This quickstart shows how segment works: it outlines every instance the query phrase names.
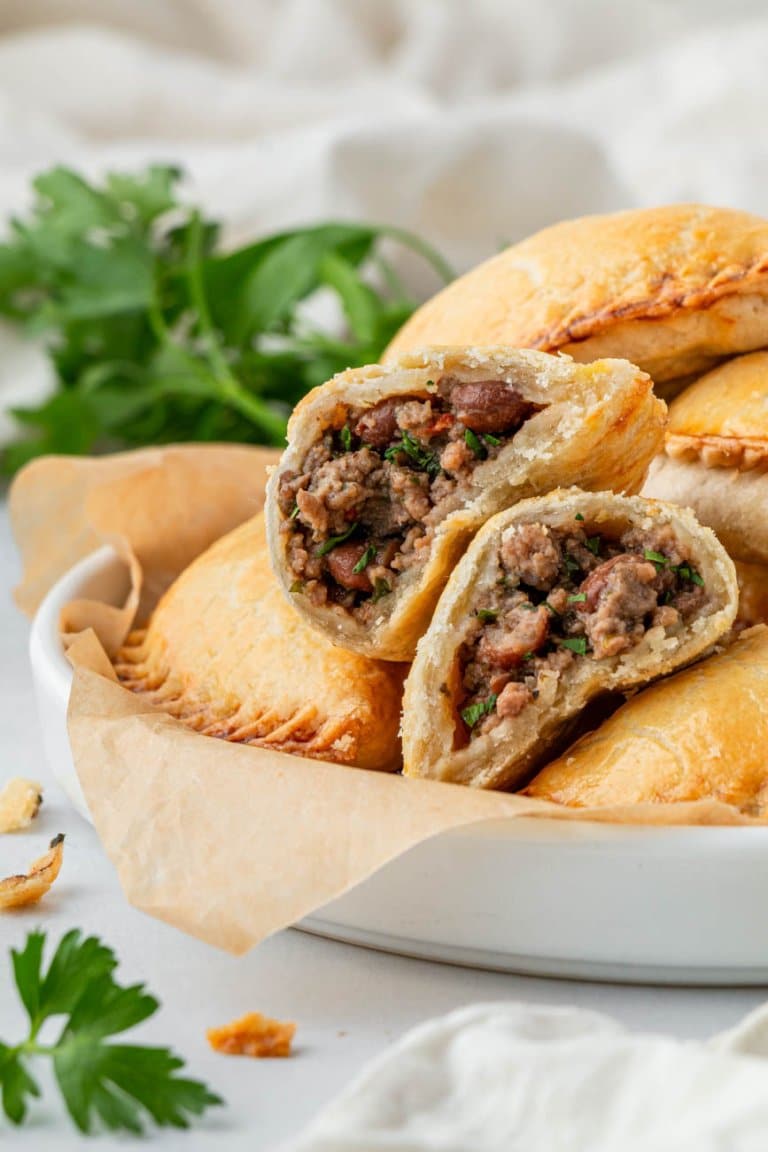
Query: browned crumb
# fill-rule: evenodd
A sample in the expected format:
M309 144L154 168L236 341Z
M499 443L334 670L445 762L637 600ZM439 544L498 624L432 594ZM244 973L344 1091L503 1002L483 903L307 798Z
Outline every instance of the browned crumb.
M17 777L9 780L0 793L0 833L14 832L28 827L36 816L42 802L42 789L40 785L32 781Z
M27 874L12 875L0 881L0 910L23 907L37 902L46 894L59 874L63 858L64 834L59 834L50 842L49 851L33 862Z
M291 1055L291 1045L296 1029L296 1023L272 1020L259 1013L252 1012L224 1026L207 1030L207 1038L212 1048L217 1052L233 1055L244 1055L256 1058L287 1057Z

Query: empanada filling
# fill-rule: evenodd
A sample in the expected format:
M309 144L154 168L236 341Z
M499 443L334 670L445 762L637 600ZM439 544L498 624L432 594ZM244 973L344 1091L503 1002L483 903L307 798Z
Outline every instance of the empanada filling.
M514 525L503 533L498 556L498 579L494 586L484 588L474 610L467 635L458 655L457 739L461 742L494 729L502 720L519 715L538 695L543 677L560 676L578 660L602 660L631 651L651 628L662 628L667 636L676 634L709 606L709 597L702 578L692 564L689 549L678 540L671 526L659 524L608 534L588 525L578 513L571 526L554 528L541 523Z
M328 430L308 453L299 470L282 473L277 495L283 518L282 530L289 534L287 553L295 592L308 596L313 604L335 604L365 624L375 616L379 600L393 592L400 574L424 562L435 530L443 519L473 498L472 475L479 464L495 458L532 414L542 407L525 400L514 386L500 379L466 382L444 375L433 392L388 398L371 408L350 407L342 411L334 428Z

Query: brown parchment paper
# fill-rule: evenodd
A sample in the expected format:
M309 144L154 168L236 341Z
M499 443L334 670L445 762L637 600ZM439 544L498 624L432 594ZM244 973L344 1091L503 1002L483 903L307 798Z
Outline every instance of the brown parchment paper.
M100 459L48 458L32 463L17 478L10 497L12 522L23 560L24 578L15 598L24 611L32 612L55 580L83 555L109 542L128 564L132 588L121 607L84 599L66 607L62 623L75 673L69 709L69 729L76 768L97 830L129 901L139 908L217 946L238 953L324 905L421 840L475 822L533 816L578 820L663 824L745 824L754 822L733 808L715 801L591 810L562 808L544 801L365 771L225 742L193 732L117 683L107 655L119 644L136 616L144 616L179 572L212 541L258 511L263 501L267 465L277 460L271 450L228 446L186 446L141 451Z

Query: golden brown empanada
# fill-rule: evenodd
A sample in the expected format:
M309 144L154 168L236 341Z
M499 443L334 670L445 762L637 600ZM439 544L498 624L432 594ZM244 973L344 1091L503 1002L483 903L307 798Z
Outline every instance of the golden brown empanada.
M654 397L650 379L625 361L599 361L582 367L567 358L501 348L445 349L417 352L386 368L375 366L344 372L302 400L289 423L289 445L267 488L267 525L273 564L287 594L308 619L340 645L381 659L411 659L446 579L474 533L489 516L520 499L565 484L636 491L663 437L664 405Z
M690 385L671 405L665 453L653 462L642 494L691 506L701 521L713 528L732 556L748 563L768 564L768 352L759 352L731 360Z
M683 381L708 369L725 357L768 345L768 221L744 212L690 203L602 216L590 216L556 224L515 245L456 280L418 310L392 341L385 358L391 359L427 344L499 344L564 351L582 363L610 355L626 358L651 374L662 395L674 395Z
M146 629L131 633L116 659L115 668L121 681L134 691L146 693L158 707L205 734L282 751L366 768L396 770L400 763L398 724L405 667L375 662L341 650L309 628L282 595L269 565L262 513L219 540L183 572L159 603Z
M643 499L572 489L529 500L495 516L481 530L449 580L406 682L402 731L405 773L482 787L513 788L548 754L589 702L608 692L621 692L664 675L701 655L728 631L736 613L737 593L733 564L710 529L700 526L690 511Z
M768 629L762 626L744 633L730 648L652 687L627 702L597 730L581 739L560 758L544 768L524 791L528 795L578 807L601 807L627 804L684 802L712 798L738 807L745 815L768 819L768 708Z

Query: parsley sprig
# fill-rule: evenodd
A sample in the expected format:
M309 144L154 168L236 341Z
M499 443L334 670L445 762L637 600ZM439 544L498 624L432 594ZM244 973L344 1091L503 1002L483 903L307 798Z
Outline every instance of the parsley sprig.
M34 1058L47 1057L52 1060L55 1077L72 1120L83 1133L91 1133L97 1120L107 1129L142 1134L147 1116L159 1126L188 1127L189 1118L223 1102L201 1082L176 1075L185 1063L168 1048L109 1043L108 1039L153 1016L159 1002L140 985L122 986L113 978L117 962L113 951L96 937L84 938L77 928L62 937L46 970L42 970L45 934L37 930L28 935L23 949L11 952L16 987L30 1023L27 1038L13 1046L0 1041L0 1083L3 1112L14 1125L24 1121L30 1099L40 1097L41 1091L29 1068ZM42 1027L55 1017L64 1017L63 1026L53 1044L42 1043L39 1038Z
M3 469L11 473L34 456L48 452L74 454L126 446L184 441L239 441L282 445L289 412L308 390L348 366L373 362L416 307L387 259L392 244L403 245L428 262L442 282L452 274L439 255L417 237L392 227L333 222L285 231L228 252L219 246L219 226L179 197L180 170L158 164L139 174L110 173L98 184L60 166L42 174L33 182L34 202L26 218L11 220L6 241L0 244L0 316L44 342L55 371L56 389L42 404L14 409L22 438L3 453ZM321 292L334 297L344 315L344 332L320 330L307 319L311 301Z
M385 459L396 462L399 456L403 454L407 457L415 469L426 472L429 477L433 479L440 473L441 469L440 461L437 453L427 448L407 430L402 430L402 439L391 444L384 452Z

